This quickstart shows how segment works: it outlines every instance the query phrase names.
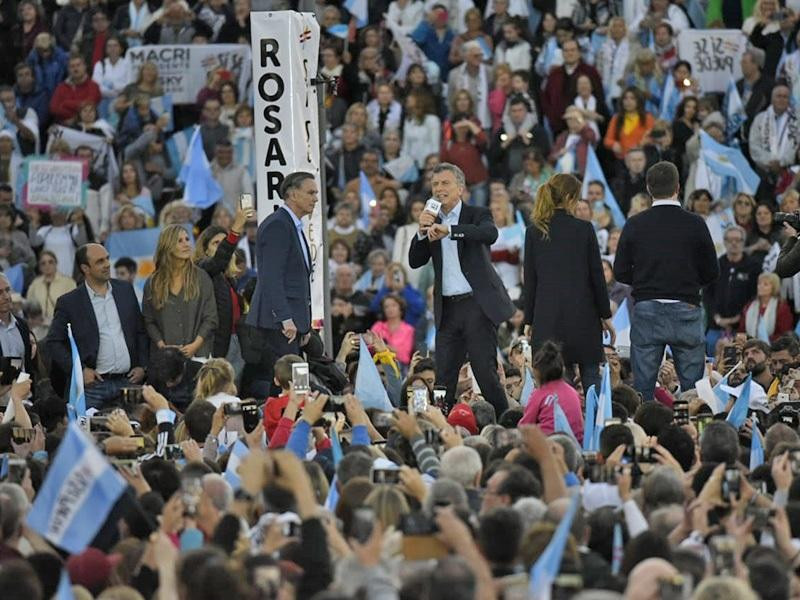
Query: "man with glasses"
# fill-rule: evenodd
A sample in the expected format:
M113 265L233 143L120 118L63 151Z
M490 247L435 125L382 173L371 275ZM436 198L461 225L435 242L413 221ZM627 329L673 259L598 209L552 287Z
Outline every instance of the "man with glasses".
M707 310L710 320L707 338L708 354L713 355L717 340L726 332L730 333L738 328L740 316L744 307L756 294L757 281L762 266L744 252L746 235L745 230L738 225L727 228L723 237L726 253L719 260L720 278L707 289L705 297Z

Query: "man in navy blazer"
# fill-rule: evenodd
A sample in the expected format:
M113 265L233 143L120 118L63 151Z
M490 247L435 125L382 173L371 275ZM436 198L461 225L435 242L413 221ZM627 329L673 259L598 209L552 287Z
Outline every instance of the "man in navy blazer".
M285 203L262 222L258 229L256 243L256 263L258 267L258 278L246 324L259 328L270 354L264 367L267 371L262 378L272 382L274 362L283 355L299 353L299 349L309 338L311 326L311 305L310 278L313 268L310 247L303 231L302 218L312 213L317 202L318 190L314 176L307 172L295 172L286 177L279 191Z
M418 235L413 238L409 251L409 263L412 268L421 268L432 258L435 276L434 295L434 311L436 327L436 351L437 381L447 387L446 403L453 406L459 371L468 357L474 374L483 395L495 408L497 418L509 405L497 373L497 326L512 316L515 309L502 282L491 264L489 248L497 239L498 231L487 208L465 205L462 201L466 186L464 174L459 167L444 162L433 169L431 184L433 196L441 203L441 213L437 216L426 210L420 214Z
M85 278L85 283L57 299L54 316L46 342L47 349L54 362L68 378L72 368L72 357L66 324L70 324L81 360L87 408L102 408L117 398L122 388L134 384L141 384L144 380L148 354L149 342L133 285L127 282L111 278L111 266L108 253L101 244L86 244L77 250L75 259Z

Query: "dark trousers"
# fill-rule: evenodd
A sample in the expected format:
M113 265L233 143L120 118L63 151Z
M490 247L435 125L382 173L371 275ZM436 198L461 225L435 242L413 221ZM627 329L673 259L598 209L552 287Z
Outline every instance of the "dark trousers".
M436 333L436 349L437 383L447 386L446 403L451 407L456 402L455 395L459 372L468 356L475 377L485 399L493 405L498 418L508 407L506 395L500 383L497 371L497 329L493 322L485 315L473 297L469 296L461 299L453 300L443 297L440 327Z
M280 329L270 329L254 328L246 343L259 346L255 348L249 348L247 352L243 346L243 356L246 360L242 376L241 389L247 394L260 398L269 395L279 395L281 390L274 385L274 365L278 359L287 354L299 354L300 349L299 344L301 333L297 335L291 344Z

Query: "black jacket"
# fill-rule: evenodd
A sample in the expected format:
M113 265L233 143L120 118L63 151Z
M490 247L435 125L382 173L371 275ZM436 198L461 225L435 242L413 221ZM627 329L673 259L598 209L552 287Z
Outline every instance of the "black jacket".
M779 277L784 278L791 277L798 272L800 272L800 244L797 243L797 238L793 237L789 237L784 243L778 258L775 272Z
M565 364L589 364L602 362L603 355L601 319L611 318L611 310L596 235L591 224L573 217L562 210L556 210L550 223L548 240L536 226L527 227L525 243L524 279L524 297L525 324L532 324L533 334L532 345L536 348L549 339L561 343Z
M54 364L65 374L71 373L72 359L69 339L67 333L67 324L70 323L83 367L96 368L97 355L99 350L99 334L97 320L85 285L79 285L76 289L58 298L52 323L46 341L46 348ZM110 281L132 368L137 367L145 368L148 364L149 342L136 295L132 285L124 281L113 279Z
M14 316L24 347L24 360L25 370L30 373L32 373L33 365L31 355L32 349L30 341L30 329L26 321L22 318ZM0 347L0 358L3 354L2 347Z
M197 265L211 276L213 286L218 318L218 326L214 336L214 340L212 352L213 357L226 357L230 342L233 323L233 304L231 296L231 286L227 279L225 274L237 245L226 236L220 243L214 256L201 260Z
M502 282L491 264L489 248L497 239L498 232L488 208L476 207L462 204L458 225L451 227L451 237L457 241L460 266L463 274L472 288L474 297L484 313L494 324L498 325L512 316L515 309ZM434 297L434 312L437 327L441 327L442 309L442 258L441 241L430 242L427 238L421 240L415 235L409 250L409 263L412 268L422 268L432 257L435 274Z
M771 102L771 92L775 82L769 77L762 75L753 86L751 94L744 108L747 118L742 127L740 138L746 144L749 140L749 130L753 120L757 114L767 109ZM742 78L735 83L740 96L744 93L744 79Z

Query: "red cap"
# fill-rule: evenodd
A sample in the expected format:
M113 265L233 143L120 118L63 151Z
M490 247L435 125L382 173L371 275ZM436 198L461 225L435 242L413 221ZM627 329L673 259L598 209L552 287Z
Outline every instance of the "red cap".
M93 594L99 594L106 586L112 571L122 559L122 555L118 554L108 555L98 549L90 547L80 554L70 556L66 564L72 585L80 585L86 588Z
M460 426L467 430L473 435L477 435L478 431L476 419L472 410L466 403L458 403L453 407L448 416L447 420L450 425L454 426Z

